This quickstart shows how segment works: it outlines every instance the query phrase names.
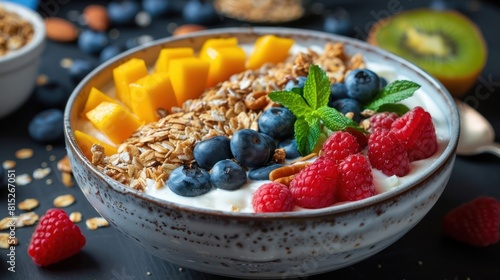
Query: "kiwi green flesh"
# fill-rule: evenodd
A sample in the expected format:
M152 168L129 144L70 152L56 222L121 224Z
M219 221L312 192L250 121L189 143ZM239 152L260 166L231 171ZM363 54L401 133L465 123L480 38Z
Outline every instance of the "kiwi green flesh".
M461 76L480 71L484 65L487 55L483 37L474 25L463 16L455 12L444 12L428 10L418 10L400 13L394 16L388 21L379 24L376 36L377 44L383 48L405 58L433 74L452 77Z

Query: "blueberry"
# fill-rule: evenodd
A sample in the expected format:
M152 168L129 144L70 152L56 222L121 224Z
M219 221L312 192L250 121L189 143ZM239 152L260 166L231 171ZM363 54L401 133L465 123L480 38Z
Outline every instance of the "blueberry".
M130 0L125 0L123 1L112 1L108 3L108 16L110 20L113 24L120 25L126 25L134 23L135 17L139 13L140 9L139 5L136 1Z
M303 87L304 89L305 82L307 79L307 77L303 76L298 76L297 78L289 80L286 84L284 88L285 91L293 91L297 90L298 93L302 93Z
M54 81L48 81L46 84L40 85L35 88L35 95L37 102L47 108L64 108L65 105L71 93L71 91L59 83Z
M243 129L236 132L232 137L230 141L230 145L231 151L236 160L243 165L249 167L259 167L264 165L269 160L271 152L270 142L260 133L254 130L248 129Z
M98 54L109 44L109 40L105 32L98 32L88 29L82 31L78 39L78 46L80 50L86 53L91 54Z
M386 79L382 77L379 77L380 85L380 89L382 89L387 86L388 83Z
M336 83L331 84L330 88L330 92L329 103L339 99L346 98L348 97L347 92L347 88L344 82L338 82Z
M69 73L70 77L74 83L78 83L94 69L96 65L93 63L87 60L79 59L75 59L69 69Z
M269 180L269 174L274 170L285 165L282 164L274 163L268 165L250 170L247 177L253 180Z
M456 3L453 2L455 1L447 0L432 0L429 5L430 8L434 10L440 11L451 10L456 9L457 7Z
M357 100L363 103L370 101L373 97L377 94L380 87L380 83L378 75L372 71L367 69L357 69L352 71L346 76L345 80L345 84L347 88L347 92L349 97Z
M199 166L207 170L211 170L215 163L221 160L234 158L231 151L229 138L224 136L216 136L209 139L198 142L195 146L193 150L193 154L196 161Z
M147 12L152 16L154 17L158 17L166 14L173 10L173 4L171 0L143 0L142 3L143 10Z
M278 148L283 148L285 151L285 157L288 159L294 159L300 157L301 155L298 150L298 148L297 143L295 138L290 138L282 140L278 144Z
M351 29L351 24L349 16L347 12L339 12L332 14L328 15L324 18L323 27L324 31L331 33L342 35L347 35L350 33Z
M104 48L101 52L99 57L99 61L102 63L116 56L125 50L124 48L118 45L112 44L114 45L109 45Z
M344 115L350 112L354 113L353 119L354 121L359 122L361 119L361 115L362 107L360 103L356 100L351 98L343 98L345 99L340 99L333 102L332 101L331 107L336 109L340 112L344 114Z
M63 139L64 130L63 129L63 114L62 110L56 109L47 109L35 115L28 125L28 130L30 137L39 142L44 143L50 143L59 141Z
M245 170L240 165L233 161L228 159L226 159L218 162L214 165L211 171L210 175L210 179L213 185L219 189L230 190L236 190L240 188L245 184L247 180L247 176Z
M139 46L153 41L154 39L154 37L150 35L139 35L141 36L133 37L132 37L126 40L125 45L126 49L131 49Z
M269 148L270 149L270 153L269 156L268 161L270 161L273 159L274 153L277 147L277 143L276 143L275 139L274 139L268 135L264 134L265 133L260 133L262 137L266 140L267 144L266 144Z
M218 17L218 16L213 5L211 1L193 0L189 0L185 5L182 12L184 20L185 20L189 23L200 24L209 24L215 21Z
M192 197L202 195L210 191L212 187L210 179L210 174L205 170L201 168L195 164L191 165L185 165L178 167L172 171L166 183L169 188L175 193L181 196Z
M285 108L281 107L273 107L264 111L261 115L258 120L258 126L260 132L270 136L276 140L292 137L294 133L294 125L296 118L291 111Z

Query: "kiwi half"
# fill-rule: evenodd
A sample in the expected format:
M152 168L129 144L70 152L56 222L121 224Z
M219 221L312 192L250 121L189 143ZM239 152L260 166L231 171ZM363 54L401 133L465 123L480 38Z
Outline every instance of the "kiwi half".
M487 57L487 47L481 31L473 22L459 12L453 11L439 11L428 9L418 9L405 11L393 16L379 21L372 26L368 35L367 41L406 59L421 67L443 83L453 96L458 97L462 95L475 84L477 78L481 73L485 65Z

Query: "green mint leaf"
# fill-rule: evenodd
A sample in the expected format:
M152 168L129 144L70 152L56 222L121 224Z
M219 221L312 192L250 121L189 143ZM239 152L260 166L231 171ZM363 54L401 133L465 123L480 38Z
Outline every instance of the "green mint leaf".
M386 111L389 112L394 112L399 115L402 115L409 111L409 109L406 105L399 103L395 103L391 104L385 104L379 107L379 111L382 112Z
M319 66L315 65L311 65L309 71L305 84L304 83L303 95L310 107L314 110L323 106L327 105L330 93L330 82L326 74Z
M416 90L420 89L420 85L408 80L398 80L388 85L382 90L377 95L370 103L364 106L365 109L368 109L379 112L383 105L396 103L412 96Z
M311 114L312 111L302 96L298 94L291 91L275 91L268 94L269 98L273 101L279 103L287 108L297 117L305 116L306 115Z
M335 109L327 106L324 106L316 110L317 113L323 122L326 127L331 130L334 131L342 130L348 127L359 128L359 125L353 120L346 117Z
M318 118L316 118L317 121L311 125L305 118L297 118L294 127L294 131L298 149L301 155L306 155L310 154L313 150L319 138L321 130L320 127L320 122Z

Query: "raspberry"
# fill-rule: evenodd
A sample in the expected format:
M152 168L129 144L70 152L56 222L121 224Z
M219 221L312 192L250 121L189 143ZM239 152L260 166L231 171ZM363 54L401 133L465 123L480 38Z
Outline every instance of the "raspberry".
M454 239L473 246L483 247L499 242L499 223L500 203L493 197L482 196L475 199L453 209L445 215L442 221L442 225L444 233Z
M354 154L349 156L341 162L339 163L338 168L340 175L339 185L337 191L337 199L340 201L354 201L366 198L376 194L371 167L366 156L359 154Z
M382 112L374 115L369 118L370 124L370 131L373 132L378 129L383 129L390 130L391 128L392 123L399 117L396 113L392 112Z
M391 126L391 130L394 131L395 135L400 139L408 154L410 161L413 161L430 157L436 152L438 145L434 124L433 124L431 115L421 107L417 106L393 122Z
M269 182L271 183L266 183L259 187L252 197L252 202L253 208L256 213L271 212L281 212L292 211L294 207L294 199L290 191L286 185L279 183L273 182Z
M362 150L367 146L368 140L368 136L364 133L357 129L348 127L348 128L345 129L345 131L353 135L358 143L360 151L361 150Z
M403 145L392 131L382 130L377 130L371 134L368 143L368 157L370 162L373 167L381 171L385 174L389 176L395 175L400 176L404 176L409 173L409 159Z
M348 155L357 153L361 150L356 138L353 134L345 131L337 131L332 133L323 144L320 154L335 161L339 161L347 157Z
M36 265L45 266L58 262L71 256L79 252L86 242L85 238L82 234L78 226L71 221L65 211L61 209L49 209L44 216L42 216L31 238L28 248L28 253Z
M291 180L289 188L295 199L295 202L299 207L316 209L326 207L332 205L335 201L338 179L338 172L336 162L329 158L320 155L313 163L302 170Z

